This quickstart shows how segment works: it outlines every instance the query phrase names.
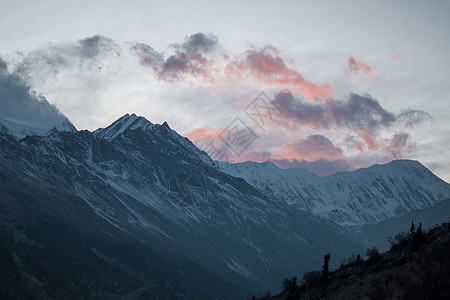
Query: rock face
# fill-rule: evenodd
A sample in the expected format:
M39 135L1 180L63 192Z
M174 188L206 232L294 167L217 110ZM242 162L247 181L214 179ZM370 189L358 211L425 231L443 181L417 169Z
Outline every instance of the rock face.
M277 290L281 279L287 274L303 272L321 265L321 253L337 248L336 255L344 257L360 247L349 238L345 229L303 211L295 209L271 195L267 195L245 181L222 172L206 154L198 149L187 139L180 136L167 125L152 124L144 118L133 115L125 115L108 127L94 132L82 131L53 131L44 136L27 136L21 139L6 133L0 133L0 219L4 234L5 264L13 281L6 290L12 293L23 292L32 298L59 298L62 294L74 299L82 295L88 298L107 298L112 295L194 299L241 299L252 292L267 289Z
M405 160L398 160L384 165L377 165L352 172L342 172L326 177L319 177L302 169L281 169L269 162L262 163L248 162L236 164L231 164L224 162L217 162L221 170L233 176L242 178L266 193L274 196L297 208L333 221L344 226L351 226L377 223L396 216L400 216L415 210L431 207L439 202L450 198L450 185L436 176L417 161Z

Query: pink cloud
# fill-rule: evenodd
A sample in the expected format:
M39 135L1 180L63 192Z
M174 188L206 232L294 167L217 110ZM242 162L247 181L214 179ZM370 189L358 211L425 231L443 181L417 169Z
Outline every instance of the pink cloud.
M348 55L348 69L356 74L360 73L360 72L364 74L368 77L370 78L374 78L374 74L371 68L365 63L361 61L355 59L352 55Z
M334 146L332 142L324 136L315 134L306 137L306 138L293 143L283 145L278 153L273 157L279 157L280 159L304 161L309 161L309 162L323 159L331 161L332 160L343 159L343 154L342 150L338 147Z
M295 91L304 93L307 98L312 98L324 99L329 96L333 89L329 83L325 83L321 85L314 84L308 81L296 70L287 66L284 60L280 56L278 50L272 47L266 47L262 49L252 49L248 50L243 54L234 58L234 60L227 65L225 69L225 74L230 81L238 81L244 79L251 79L269 85L287 87Z
M184 136L188 138L191 142L197 145L204 144L213 140L217 139L221 131L218 130L211 127L202 127L193 130L184 134Z

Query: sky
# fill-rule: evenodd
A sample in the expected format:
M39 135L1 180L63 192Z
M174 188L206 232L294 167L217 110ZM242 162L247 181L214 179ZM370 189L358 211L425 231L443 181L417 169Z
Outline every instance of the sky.
M278 1L66 1L42 1L0 0L0 118L33 126L54 124L67 117L79 130L106 127L125 113L136 113L155 123L168 122L172 129L185 136L214 159L238 162L249 160L261 162L269 160L283 168L300 167L322 176L388 162L395 159L417 159L440 177L450 183L450 79L449 1Z

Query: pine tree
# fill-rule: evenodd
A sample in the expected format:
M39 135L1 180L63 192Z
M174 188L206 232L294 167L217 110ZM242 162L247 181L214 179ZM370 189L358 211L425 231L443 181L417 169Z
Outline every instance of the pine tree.
M329 254L324 255L324 264L322 270L322 279L324 284L327 285L328 285L329 281L329 262L331 257L331 253L327 253Z
M414 243L418 245L422 244L425 241L425 237L422 230L422 223L419 223L419 227L418 227L416 232L413 237L413 239Z
M410 235L413 236L414 236L415 232L415 226L413 221L412 221L410 229Z

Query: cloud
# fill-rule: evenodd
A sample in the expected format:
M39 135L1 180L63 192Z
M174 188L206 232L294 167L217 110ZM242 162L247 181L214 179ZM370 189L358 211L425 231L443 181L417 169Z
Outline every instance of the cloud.
M329 127L325 114L326 113L323 106L319 104L315 104L310 102L305 102L295 98L290 90L285 89L278 93L274 98L273 103L277 105L281 110L283 114L283 118L288 122L284 122L284 125L287 126L289 121L294 121L294 130L300 126L305 126L315 128L319 128L323 129Z
M347 126L348 128L363 129L375 129L381 127L386 127L395 122L397 118L393 113L389 112L382 107L377 100L368 95L364 96L352 93L348 100L335 100L327 102L325 106L327 111L328 117L331 117L331 121L336 125L341 126Z
M91 37L85 38L73 43L57 44L59 45L50 44L42 47L31 52L27 55L22 57L22 60L16 66L14 71L21 77L27 80L32 80L36 81L41 80L45 81L51 79L57 81L60 73L65 70L71 68L75 68L92 72L101 73L110 66L106 61L108 57L120 57L122 54L122 48L110 38L100 35L96 35Z
M398 133L393 136L386 144L383 149L385 153L392 154L393 158L398 159L396 158L401 158L404 152L410 152L413 150L413 146L409 142L410 138L410 134L406 133Z
M307 161L311 162L312 161L321 160L325 159L330 161L344 158L343 157L343 151L338 147L334 146L332 142L327 138L322 135L317 134L313 135L310 135L303 139L299 141L292 143L283 145L277 155L283 159L290 160Z
M404 123L406 127L411 127L415 125L424 121L432 121L432 119L431 115L426 112L422 110L419 110L405 109L398 115L397 119L403 122L405 122Z
M375 150L379 148L378 134L381 129L388 128L402 124L405 126L410 127L423 121L431 119L430 115L424 111L408 109L403 111L399 114L395 114L384 109L377 100L368 95L362 96L357 94L351 93L347 99L330 99L324 102L316 103L305 102L300 98L295 98L290 91L284 90L277 94L273 101L282 110L285 120L281 122L285 127L296 130L300 127L309 127L315 129L327 130L332 129L340 129L349 130L358 137L358 141L353 144L355 148L362 150L361 139L369 150Z
M314 83L308 80L274 46L252 47L235 55L224 50L215 35L196 32L177 44L172 44L169 52L163 53L144 43L134 42L117 43L108 37L97 35L69 43L47 45L21 57L15 67L10 69L21 83L27 82L24 89L29 96L29 86L46 96L65 111L84 128L83 120L89 119L90 130L99 124L106 125L116 117L118 110L140 111L156 122L167 120L183 131L191 130L185 135L204 151L211 141L215 148L225 148L216 126L227 124L236 116L242 117L248 126L253 126L260 138L238 157L232 157L231 151L226 152L232 161L250 160L261 161L270 160L282 167L303 167L322 175L339 170L347 170L355 166L350 155L360 155L360 162L377 162L382 159L402 157L414 147L409 129L431 118L429 114L421 110L406 109L399 112L390 111L376 99L368 95L350 93L345 97L336 96L332 86L327 83ZM281 117L276 119L262 131L241 111L242 103L254 97L255 89L262 89L268 94L280 89L273 97L273 102L282 112ZM368 65L349 55L349 71L374 76ZM42 102L48 102L42 97L30 95ZM154 77L149 81L149 73Z
M374 74L371 68L365 63L359 60L356 60L352 55L348 55L348 69L356 74L361 73L365 74L366 76L370 78L374 78Z
M146 44L140 43L135 43L130 49L130 50L134 55L138 56L140 61L141 65L153 68L155 72L159 72L162 66L163 62L163 55L160 53L156 51L150 46Z
M30 86L26 85L21 78L14 74L8 74L7 65L0 57L0 118L9 121L33 127L40 128L50 129L68 120L55 106L50 104L44 97L36 95L35 93L31 92Z
M189 75L202 78L205 80L209 80L211 76L207 66L212 63L204 56L214 50L218 42L217 38L213 34L206 35L201 32L188 36L182 44L176 44L172 45L175 50L175 54L168 57L166 61L164 62L158 75L159 78L171 81L177 81L183 79Z
M72 48L71 52L75 54L79 57L88 58L95 58L105 53L113 53L118 56L120 56L122 51L120 47L110 38L100 35L96 35L94 36L79 40L76 47Z
M332 86L328 83L319 86L308 81L296 70L287 66L284 60L280 57L279 52L275 47L267 46L261 49L254 48L246 51L243 55L238 56L226 66L225 73L229 80L252 79L263 84L287 87L295 91L304 93L308 99L312 97L322 99L328 97L332 90Z
M204 145L214 140L217 140L221 131L213 128L211 127L201 127L203 128L198 128L191 131L182 135L186 137L192 142L197 145Z

